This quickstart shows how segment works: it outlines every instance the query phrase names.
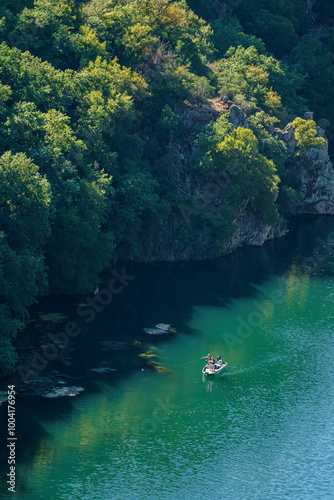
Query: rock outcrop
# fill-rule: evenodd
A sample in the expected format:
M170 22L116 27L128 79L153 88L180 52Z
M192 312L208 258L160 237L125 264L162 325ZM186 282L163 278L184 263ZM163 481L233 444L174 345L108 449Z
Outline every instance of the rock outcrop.
M277 223L274 225L267 224L253 211L246 208L235 220L234 222L236 230L232 238L232 240L229 251L242 246L262 246L267 241L285 234L287 230Z
M235 128L249 128L247 116L241 107L230 101L227 96L210 99L204 104L195 104L185 101L177 112L191 133L183 144L173 143L170 150L171 158L169 169L170 182L174 183L184 202L175 206L167 219L149 228L145 234L145 239L139 242L135 254L124 248L123 260L160 261L205 260L214 256L226 254L241 246L261 246L268 240L281 236L287 232L286 226L278 222L271 224L264 221L261 211L257 211L251 198L244 200L242 205L234 213L234 233L231 238L224 239L219 231L223 231L224 223L217 224L217 235L211 222L214 215L224 213L224 192L230 181L228 175L206 180L189 168L192 157L197 151L193 145L199 125L202 127L215 120L224 113ZM299 152L293 124L289 122L284 129L275 129L274 135L286 145L286 153L287 185L292 187L299 197L291 193L291 206L286 205L286 213L295 214L334 214L334 169L329 157L327 139L325 148L312 148L307 151ZM207 216L211 226L199 225L196 220ZM313 120L313 113L309 110L304 116L304 120ZM317 135L326 139L324 130L317 126ZM230 218L226 223L226 231L232 230Z
M249 127L246 115L240 107L234 104L229 108L229 119L235 128L241 127L245 128L249 128Z
M334 214L334 171L333 166L328 156L328 152L317 149L312 149L309 154L309 164L301 170L301 185L300 193L304 201L304 209L299 213Z
M318 148L312 148L307 152L299 156L296 150L297 143L292 125L289 123L283 131L276 129L276 134L278 138L284 141L287 149L287 154L293 166L298 172L298 179L299 183L298 192L303 201L303 205L297 212L301 214L334 214L334 169L328 154L328 142L323 129L317 126L317 136L326 139L326 147L322 149Z
M297 142L295 138L294 130L291 123L288 123L284 130L276 129L275 130L275 134L278 139L284 142L285 146L287 150L287 154L288 156L292 156L295 154L295 150L297 145Z

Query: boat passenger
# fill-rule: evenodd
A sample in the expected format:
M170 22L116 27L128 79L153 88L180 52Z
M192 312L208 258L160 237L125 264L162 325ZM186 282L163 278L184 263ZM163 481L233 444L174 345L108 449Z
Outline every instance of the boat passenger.
M202 357L202 359L207 359L207 363L210 364L211 362L212 357L210 353L206 356Z

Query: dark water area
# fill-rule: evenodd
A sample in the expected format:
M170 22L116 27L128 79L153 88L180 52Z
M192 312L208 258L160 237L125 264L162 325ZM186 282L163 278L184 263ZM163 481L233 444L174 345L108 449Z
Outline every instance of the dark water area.
M118 264L115 269L132 277L120 293L114 294L110 303L97 310L92 306L76 309L90 297L47 297L32 309L32 318L55 313L64 315L58 324L46 324L53 333L62 332L69 321L77 323L82 332L70 341L72 365L58 367L71 383L86 390L76 398L37 399L18 394L16 411L17 451L16 499L136 498L199 498L208 493L235 499L334 498L333 464L334 454L332 414L334 393L333 361L334 273L334 217L309 217L295 218L287 236L258 248L245 248L216 261L181 263ZM200 358L209 351L222 355L229 363L226 373L215 381L202 380ZM0 409L1 440L1 497L10 498L4 479L8 469L5 445L6 407L4 403ZM178 333L165 336L147 335L142 329L161 322L173 324ZM149 369L140 354L149 351L169 373ZM100 291L106 289L113 274L106 270ZM96 368L110 368L106 374L91 372Z

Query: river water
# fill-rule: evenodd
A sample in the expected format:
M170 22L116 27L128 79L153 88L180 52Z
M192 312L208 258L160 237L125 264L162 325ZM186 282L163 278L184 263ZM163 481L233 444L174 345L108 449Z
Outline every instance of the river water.
M76 397L40 400L17 397L17 492L14 499L190 499L213 498L265 500L272 499L334 499L334 355L333 332L334 304L334 259L330 245L334 240L334 218L309 218L301 219L284 239L266 244L262 249L243 249L216 262L128 265L127 272L135 277L122 292L87 325L73 343L73 365L66 371L76 385L84 386L85 392ZM59 312L76 321L75 305L67 300L49 298L39 304L34 314ZM202 378L203 356L209 352L229 362L223 375L213 380ZM143 333L142 328L151 326L157 322L172 323L178 333L160 337ZM153 370L144 365L140 353L154 354L157 358L149 358L168 370ZM100 374L89 371L102 365L116 371ZM104 350L108 340L127 343L115 345L119 350Z

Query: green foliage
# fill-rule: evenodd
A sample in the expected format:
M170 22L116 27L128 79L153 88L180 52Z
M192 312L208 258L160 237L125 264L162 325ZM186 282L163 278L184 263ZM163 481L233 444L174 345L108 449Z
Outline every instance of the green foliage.
M245 33L238 19L234 16L227 16L223 19L218 19L211 23L213 30L213 34L212 38L217 54L219 58L223 57L229 48L241 46L246 49L252 46L254 46L259 53L266 53L266 48L262 40L253 35L249 35Z
M56 66L75 67L78 61L79 52L77 44L78 35L73 34L73 23L75 19L75 4L74 0L63 0L63 3L56 0L35 0L33 9L25 8L19 16L15 30L11 34L11 38L16 46L24 51L28 50L32 53L49 60Z
M288 52L298 43L298 37L295 31L295 29L291 21L284 16L278 14L270 13L270 14L265 11L260 11L260 15L255 18L251 26L251 30L255 32L261 39L265 40L270 51L274 52L279 57L281 57ZM282 37L282 33L284 33L284 37Z
M141 64L145 61L150 63L154 61L157 45L160 41L178 54L184 64L190 63L193 70L202 70L202 59L211 57L214 50L210 41L211 31L207 24L190 11L185 1L171 2L167 0L135 0L130 2L111 0L103 2L99 0L91 0L83 9L85 23L95 32L100 40L106 41L106 49L112 56L116 55L122 63Z
M47 262L50 268L49 277L50 287L69 293L79 293L83 290L91 290L96 284L97 276L101 270L109 264L112 259L115 246L113 232L101 230L104 223L107 206L106 191L110 189L110 179L104 175L101 179L91 182L85 180L79 181L78 190L69 204L63 199L57 211L57 218L53 225L51 237L47 246Z
M22 322L13 318L7 305L0 304L0 330L1 334L0 341L0 376L10 375L15 370L15 366L18 358L13 343L17 333L23 326Z
M163 142L167 142L175 137L177 138L181 136L185 129L182 121L180 117L174 113L172 109L167 105L165 105L157 122L157 129L156 136Z
M14 312L22 317L26 316L26 310L34 301L35 296L45 285L45 266L42 248L51 232L51 193L50 186L46 178L41 176L38 168L24 153L12 154L8 152L2 155L0 159L0 236L0 280L2 304L8 304Z
M223 174L224 181L221 187L226 209L234 209L246 202L250 202L254 209L260 212L265 220L272 222L278 217L275 205L280 179L276 174L277 170L273 161L259 152L260 147L274 159L279 156L279 150L282 151L281 144L274 139L264 148L250 129L238 128L234 131L223 114L215 123L207 126L197 139L198 152L194 166L195 170L208 179L217 174ZM257 134L259 129L257 125Z
M51 199L50 186L47 180L40 175L38 167L22 153L13 156L9 151L0 157L0 204L1 208L0 217L0 226L6 234L8 240L14 249L19 250L26 248L37 248L45 242L50 233L50 203Z
M292 123L295 133L295 137L297 141L297 146L300 155L312 148L317 148L322 149L326 147L326 140L321 137L317 137L317 131L315 122L312 120L304 120L298 116Z
M18 358L16 353L14 347L8 338L2 336L0 339L0 376L4 376L10 374L15 370L15 366Z
M125 32L122 38L122 45L124 48L124 53L127 58L130 62L135 63L139 61L144 55L152 49L157 39L149 34L153 29L149 26L138 23L133 26L130 26Z
M308 102L311 110L314 111L316 119L328 119L331 125L334 123L334 89L332 84L334 77L334 53L329 51L327 46L319 40L310 35L306 35L301 38L299 43L292 51L289 57L288 62L293 69L304 75L303 85L301 89L301 94ZM329 130L329 138L333 138L333 131L331 127Z
M119 196L112 207L112 212L110 216L110 223L114 229L117 236L117 240L118 250L120 254L125 251L133 257L139 256L139 248L140 234L151 221L158 221L161 213L159 203L159 198L155 191L157 183L148 172L138 170L124 176L120 179L118 188ZM162 212L164 212L164 206Z
M260 53L252 46L246 49L240 46L236 48L231 47L228 51L225 58L218 62L220 94L226 95L240 103L246 109L251 110L257 107L260 107L269 113L278 116L281 120L284 116L284 106L298 110L302 109L303 101L297 97L296 93L301 80L294 72L288 72L284 65L272 57Z
M2 85L0 82L0 116L2 116L6 114L7 108L6 104L8 101L12 93L10 87L7 85Z
M211 243L207 251L208 257L213 259L218 257L221 255L222 251L230 242L235 230L233 222L235 216L234 211L229 205L226 205L221 207L215 215L209 214L204 214L200 217L201 233L206 236Z
M283 185L280 191L279 196L277 201L279 208L281 214L288 217L292 215L296 215L303 208L304 204L302 198L294 188Z
M217 144L223 141L233 130L233 126L228 121L225 115L223 113L216 121L207 125L201 133L199 133L195 144L198 149L198 153L196 156L194 164L194 169L200 172L200 174L208 178L216 168L214 161L214 157Z
M78 37L77 42L78 48L80 52L80 67L84 67L88 65L90 61L94 60L98 57L108 58L108 54L106 50L106 42L100 42L97 35L95 31L85 24L79 28L79 33L80 37Z
M256 201L258 197L258 206L262 205L262 197L267 196L273 203L278 192L278 184L280 180L276 174L276 169L274 163L262 155L258 151L258 142L255 136L251 130L242 128L238 128L216 146L215 164L218 169L227 172L231 178L238 191L238 198L241 199L252 197Z
M269 0L247 0L240 3L236 10L238 16L247 33L251 33L262 39L266 44L268 50L280 58L289 52L298 42L298 36L307 31L311 24L311 20L307 15L304 3L300 0L280 0L276 2Z
M273 161L278 171L279 176L283 175L285 164L285 160L286 148L283 142L273 136L274 130L274 125L276 121L263 113L257 112L256 114L249 117L248 120L250 128L258 140L258 144L259 152L270 160Z

